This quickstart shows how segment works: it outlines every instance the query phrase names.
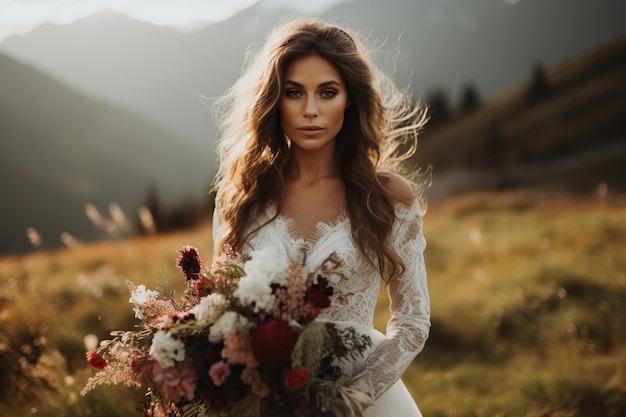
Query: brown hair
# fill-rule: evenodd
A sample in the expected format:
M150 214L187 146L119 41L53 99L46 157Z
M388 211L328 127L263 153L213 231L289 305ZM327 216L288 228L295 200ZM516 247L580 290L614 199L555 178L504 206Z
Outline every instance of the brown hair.
M285 71L294 60L317 53L336 67L346 84L350 105L346 110L343 127L337 136L336 150L341 176L345 186L347 213L351 222L353 239L359 249L381 273L385 273L387 281L401 274L406 266L387 242L394 220L394 201L388 190L389 173L404 174L402 161L414 153L418 132L426 121L425 112L420 106L414 106L408 95L399 92L390 80L376 69L358 39L340 27L315 20L297 20L279 26L274 29L263 46L248 64L244 73L219 104L228 107L221 125L222 136L218 146L219 167L215 184L218 191L217 206L223 231L220 245L227 244L240 251L253 230L249 220L272 204L279 204L285 181L285 168L289 155L289 146L281 130L278 109Z

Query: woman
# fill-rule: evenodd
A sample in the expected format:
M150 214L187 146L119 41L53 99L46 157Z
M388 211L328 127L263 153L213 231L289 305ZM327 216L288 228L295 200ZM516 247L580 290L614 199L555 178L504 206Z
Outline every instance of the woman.
M333 251L343 261L344 277L333 282L334 292L330 305L318 318L354 327L374 339L374 345L361 361L356 361L346 370L353 378L351 386L373 399L373 404L363 404L367 417L420 416L418 408L399 378L423 347L429 332L429 301L423 255L425 245L422 230L420 198L411 183L400 174L401 152L405 157L413 151L417 133L425 122L424 112L394 90L392 84L375 69L357 39L339 27L312 20L299 20L277 27L221 103L229 106L222 125L223 135L218 147L219 167L216 183L217 195L214 223L214 241L216 249L226 244L244 253L267 246L276 246L289 260L301 262L305 271L314 271ZM389 295L391 316L384 336L373 329L373 315L382 279Z

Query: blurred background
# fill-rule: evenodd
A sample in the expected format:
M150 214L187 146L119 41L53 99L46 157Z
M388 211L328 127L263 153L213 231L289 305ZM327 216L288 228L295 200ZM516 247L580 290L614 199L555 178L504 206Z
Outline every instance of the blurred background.
M319 1L257 0L218 1L0 0L0 375L0 396L4 415L129 415L134 405L120 406L116 399L128 392L102 389L85 398L76 395L89 374L83 359L87 341L106 337L110 329L133 328L132 311L126 304L125 278L148 284L172 276L176 248L191 243L210 256L211 181L215 171L214 145L217 135L212 105L240 75L247 49L261 45L268 31L284 17L313 16L344 25L359 33L368 45L378 66L430 108L430 119L411 165L433 168L425 226L433 308L433 334L426 350L407 373L410 389L427 416L573 416L626 414L626 354L623 329L626 311L626 2L619 0L330 0ZM383 329L387 305L381 299L379 326Z
M266 34L283 16L315 16L346 25L361 34L372 48L377 65L431 108L431 123L424 133L416 165L435 167L431 198L477 189L535 188L590 192L600 183L624 192L626 141L625 95L626 3L616 0L508 0L391 0L328 1L313 4L277 0L218 2L197 1L171 2L61 1L0 1L0 101L1 170L0 175L0 253L23 252L31 247L25 231L34 227L44 246L61 246L61 233L84 241L98 237L92 221L103 222L96 216L111 217L109 205L113 202L136 228L138 207L145 204L154 210L160 229L190 225L205 208L206 198L215 169L214 142L217 136L211 104L239 77L247 47L261 44ZM90 204L92 216L86 216L85 205Z

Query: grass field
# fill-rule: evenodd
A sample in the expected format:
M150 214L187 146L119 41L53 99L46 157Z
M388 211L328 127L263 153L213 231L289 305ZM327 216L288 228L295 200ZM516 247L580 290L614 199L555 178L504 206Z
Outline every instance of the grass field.
M549 196L530 193L507 194L474 194L430 204L424 223L428 246L426 253L433 322L431 338L404 378L426 417L489 416L566 417L626 415L626 204L624 196ZM0 416L134 416L135 403L143 393L123 387L101 387L84 397L78 394L93 371L84 360L86 345L107 337L110 330L133 328L134 319L125 284L126 279L152 287L163 279L182 291L183 283L174 267L177 249L186 244L197 246L208 261L212 252L209 224L187 232L88 245L71 249L0 258ZM383 330L388 308L381 296L376 325Z

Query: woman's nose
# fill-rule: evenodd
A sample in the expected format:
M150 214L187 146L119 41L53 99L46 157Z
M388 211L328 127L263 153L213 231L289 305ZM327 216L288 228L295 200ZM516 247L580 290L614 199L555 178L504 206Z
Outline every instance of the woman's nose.
M318 114L318 109L316 100L314 95L310 95L306 100L304 112L304 116L307 117L316 117Z

